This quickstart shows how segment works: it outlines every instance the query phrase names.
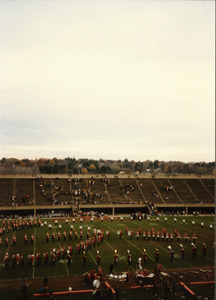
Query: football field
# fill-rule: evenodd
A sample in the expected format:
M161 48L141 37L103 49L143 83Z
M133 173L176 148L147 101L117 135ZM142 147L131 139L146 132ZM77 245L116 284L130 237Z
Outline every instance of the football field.
M186 268L214 266L214 216L160 216L158 221L156 216L151 216L149 220L134 220L124 217L122 221L116 216L112 222L111 217L104 217L102 222L100 218L94 218L93 221L89 218L84 218L81 223L79 218L57 219L36 219L36 224L29 219L5 220L0 220L0 225L2 229L1 235L2 243L0 247L0 261L1 265L0 280L20 278L42 278L45 274L50 277L58 277L82 274L93 269L97 269L97 260L96 256L98 251L101 258L100 263L104 273L108 275L110 263L114 261L114 250L117 250L118 256L118 262L114 269L114 273L119 273L127 270L134 271L138 268L138 259L145 248L147 253L147 262L142 267L152 271L156 265L155 250L157 248L159 252L159 262L164 270L169 269ZM196 245L196 254L193 258L191 242ZM169 247L170 245L174 252L173 262L171 260ZM180 250L180 244L182 244L184 251L184 256L182 260ZM85 266L83 263L83 248L87 256ZM132 259L130 266L128 263L128 249L131 255ZM73 246L70 263L68 257L69 250ZM203 242L206 246L206 254L203 256ZM48 262L46 264L44 256L47 251ZM94 248L93 243L93 235L95 235L96 242ZM87 238L92 241L88 248ZM80 253L78 253L77 246L80 242ZM71 229L72 234L71 241L69 238L69 233ZM80 239L80 229L83 234L82 239ZM33 234L35 241L30 241ZM98 243L98 236L103 237ZM63 235L66 231L66 237L64 241ZM24 237L26 233L27 239L26 244ZM23 265L20 258L22 254L23 258ZM77 239L75 239L75 233L77 230ZM47 242L47 231L49 234L49 238ZM56 239L51 239L54 233ZM189 236L186 243L185 236ZM65 256L63 256L63 249L65 249ZM17 241L14 244L14 235ZM8 236L8 245L5 241ZM195 236L195 243L193 239L193 233ZM165 235L162 241L163 231ZM9 258L5 261L5 255ZM174 238L171 240L172 233ZM145 239L143 236L145 230Z

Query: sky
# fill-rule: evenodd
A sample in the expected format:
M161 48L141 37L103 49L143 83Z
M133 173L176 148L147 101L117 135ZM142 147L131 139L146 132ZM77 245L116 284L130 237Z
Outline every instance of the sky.
M90 0L44 0L12 1L0 0L0 157L30 158L63 158L68 157L96 159L127 159L136 161L155 160L193 162L215 160L215 1L194 1Z

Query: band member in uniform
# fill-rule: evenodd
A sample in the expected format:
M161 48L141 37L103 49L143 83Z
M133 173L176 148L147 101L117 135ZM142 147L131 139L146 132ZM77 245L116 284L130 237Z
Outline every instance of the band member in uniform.
M61 237L61 232L59 230L57 235L58 239L58 243L60 241Z
M93 240L93 246L95 249L96 241L96 237L94 235Z
M181 258L183 261L184 257L185 251L182 244L180 244L180 252Z
M16 244L16 236L14 234L13 239L13 246L17 245Z
M43 254L44 258L44 262L46 266L48 262L48 254L45 250L45 253Z
M155 251L155 255L156 263L160 262L159 261L159 251L156 247Z
M27 240L28 240L27 234L25 234L24 236L24 240L25 246L27 244Z
M139 256L138 261L138 266L139 270L142 270L143 269L142 264L142 258L143 257Z
M70 254L70 252L67 257L67 262L69 267L70 266L72 257Z
M36 262L38 268L41 260L41 258L40 253L38 253L40 252L36 253Z
M66 234L67 236L66 231L63 232L63 236L64 242L66 239Z
M20 256L20 267L22 270L24 263L24 258L22 254Z
M191 244L192 248L191 251L192 249L192 255L194 259L196 256L196 247L192 242Z
M132 259L132 258L131 254L129 250L127 250L128 264L129 265L131 265Z
M32 233L31 238L31 244L35 243L34 242L34 235Z
M96 256L97 265L100 266L101 257L98 249L96 252L97 255Z
M147 262L147 253L146 249L143 249L143 261L145 265Z
M118 263L118 251L116 250L114 250L114 256L113 254L114 257L114 261L116 267Z
M69 233L69 239L71 242L72 236L72 230L70 230Z
M52 240L54 243L55 239L55 233L53 231L52 236Z
M48 244L49 238L49 232L47 232L46 235L46 240Z
M202 245L202 249L203 257L205 257L206 253L206 244L204 242Z
M87 265L86 264L87 258L86 253L87 252L83 251L83 266Z

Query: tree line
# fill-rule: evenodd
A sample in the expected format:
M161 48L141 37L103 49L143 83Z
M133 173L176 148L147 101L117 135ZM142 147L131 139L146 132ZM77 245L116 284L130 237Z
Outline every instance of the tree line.
M207 175L215 175L215 162L192 162L170 161L149 160L143 161L137 161L125 159L123 160L109 160L101 159L97 160L84 158L82 159L77 159L69 157L62 159L55 158L49 159L45 158L33 159L35 160L30 159L2 158L0 161L0 174L73 174L118 174L121 172L128 174L150 174L154 175L159 174L184 174Z

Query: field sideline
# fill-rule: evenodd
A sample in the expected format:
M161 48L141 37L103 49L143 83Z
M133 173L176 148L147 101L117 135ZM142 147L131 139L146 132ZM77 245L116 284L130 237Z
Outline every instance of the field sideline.
M84 218L82 223L76 218L73 224L73 218L68 218L68 225L66 219L40 219L42 223L47 222L47 226L40 227L37 222L36 227L20 228L14 231L12 229L12 221L9 219L10 232L7 232L7 219L5 223L5 232L1 234L2 242L0 249L0 261L1 265L0 280L27 278L26 279L42 278L45 274L50 277L57 277L83 274L89 270L97 269L96 256L96 251L99 250L101 257L101 266L105 274L109 274L109 264L114 261L113 256L113 250L117 248L119 256L118 264L114 270L117 274L124 271L135 271L138 266L138 258L145 247L148 255L147 263L143 266L149 270L153 270L156 265L154 250L157 248L160 254L159 262L163 269L191 268L196 267L202 268L203 267L214 266L214 216L159 216L159 223L156 216L151 216L149 220L134 220L124 217L122 223L119 217L115 217L112 223L110 217L104 218L102 223L100 217L91 222L90 218ZM80 240L80 226L83 226L83 241L87 241L87 230L90 226L90 236L92 237L94 229L103 231L105 235L103 240L99 246L97 242L95 247L86 252L87 258L86 266L83 265L83 259L82 254L78 254L76 245ZM72 260L70 265L60 257L60 260L52 264L50 254L53 249L62 249L64 244L67 251L69 245L72 245L73 249ZM170 233L177 229L183 238L186 231L189 239L186 243L182 237L180 243L175 236L172 241L161 240L161 232L164 228ZM12 255L17 253L22 254L24 258L24 264L22 269L18 264L12 265ZM41 261L38 267L35 259L32 265L28 267L28 254L33 254L35 257L38 252L41 254ZM193 258L191 249L192 235L194 232L197 237L196 245L197 251L197 256ZM142 235L136 240L136 232L139 228L146 231L146 239L144 240ZM148 229L152 230L154 227L155 235L155 239L148 240L147 235ZM4 258L7 251L9 255L9 265L7 270L4 265ZM174 261L170 260L168 245L170 245L174 251ZM127 250L129 249L132 256L132 262L129 267L127 260ZM182 260L180 254L180 244L183 244L185 251L184 259ZM47 265L45 265L43 255L46 250L48 252L49 260ZM205 243L207 249L206 256L203 258L202 249L202 243ZM57 235L60 223L62 225L60 242L57 239ZM133 232L133 238L127 235L125 229L126 227ZM72 240L70 241L68 235L72 224L73 226ZM46 234L48 231L50 235L48 244L46 241ZM156 234L159 229L160 233L160 238L157 242ZM25 233L29 237L25 246L24 237ZM63 233L65 230L67 234L66 241L63 240ZM8 236L9 244L5 246L5 236ZM78 233L77 241L73 236L76 229ZM14 233L16 236L16 244L13 246L13 239ZM53 232L55 232L55 241L53 242L51 237ZM35 242L31 243L30 238L33 233ZM122 237L120 240L119 230L122 230ZM110 229L110 238L108 239L107 233ZM4 221L0 221L0 226L2 227ZM48 227L50 223L52 227L50 231ZM213 230L210 230L210 225L213 226ZM203 228L200 223L204 223ZM173 221L176 217L176 223ZM185 224L182 222L185 218ZM192 221L196 223L193 226ZM55 224L55 220L59 223Z

